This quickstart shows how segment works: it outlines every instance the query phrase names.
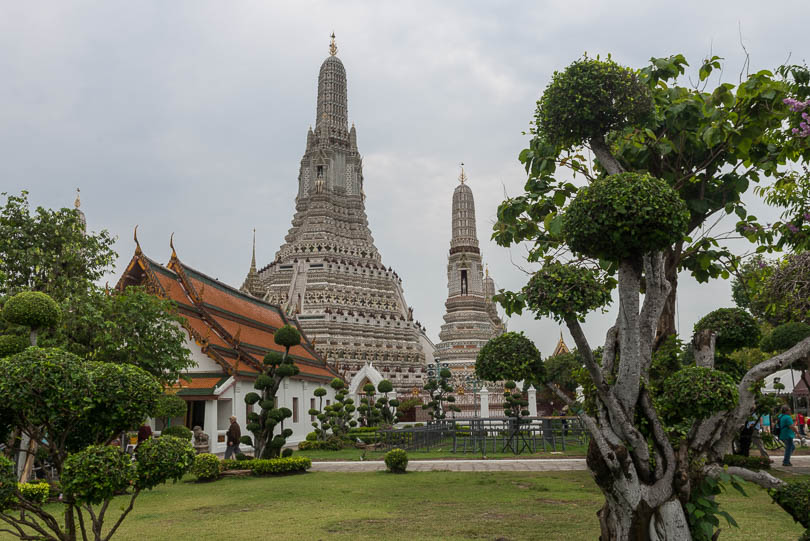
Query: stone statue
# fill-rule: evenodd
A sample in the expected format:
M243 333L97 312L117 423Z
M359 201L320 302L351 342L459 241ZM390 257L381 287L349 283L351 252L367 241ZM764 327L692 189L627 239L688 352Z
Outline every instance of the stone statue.
M210 448L209 441L209 436L204 432L200 426L195 426L193 429L193 446L195 450L198 454L203 453L208 453Z

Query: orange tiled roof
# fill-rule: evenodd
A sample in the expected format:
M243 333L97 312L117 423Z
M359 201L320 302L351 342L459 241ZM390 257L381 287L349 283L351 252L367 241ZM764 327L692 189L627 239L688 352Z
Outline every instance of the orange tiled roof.
M137 245L134 257L116 286L120 289L132 285L145 285L150 292L174 301L179 305L181 314L186 318L186 329L206 354L221 366L225 374L242 373L256 373L261 367L264 354L256 351L284 351L273 339L274 330L288 323L298 326L296 321L288 322L280 308L248 295L181 263L174 252L168 266L163 266L145 256ZM308 339L302 333L302 345L293 347L290 352L300 369L299 378L330 380L339 376L315 351ZM207 389L213 375L207 378L197 375L191 383L202 387L184 387L184 389Z

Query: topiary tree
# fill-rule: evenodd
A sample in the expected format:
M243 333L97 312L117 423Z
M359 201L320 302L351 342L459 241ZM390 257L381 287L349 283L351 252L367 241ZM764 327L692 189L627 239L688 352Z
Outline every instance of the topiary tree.
M34 291L24 291L8 299L3 307L2 314L5 320L13 324L24 326L30 328L30 342L32 346L36 346L38 332L42 329L56 326L61 318L61 311L57 303L49 296L43 293Z
M330 386L336 391L334 402L324 408L327 417L329 429L334 437L341 440L345 438L350 428L357 426L358 422L354 419L354 415L357 409L354 404L354 400L348 397L348 391L343 380L339 378L335 378L330 382Z
M745 310L738 308L720 308L706 315L695 324L694 329L695 334L705 330L715 333L716 337L716 346L717 352L726 356L736 350L746 347L755 347L759 344L761 333L756 320Z
M810 325L802 322L789 322L777 326L761 340L760 347L764 352L776 353L788 350L806 338L810 336Z
M545 368L543 364L542 357L533 342L522 333L512 332L507 332L490 340L481 349L476 357L475 371L478 377L488 381L511 380L523 380L528 384L538 384L545 380Z
M249 405L259 405L261 411L249 413L246 428L254 437L243 436L241 442L254 447L256 457L265 458L274 458L279 457L288 437L292 435L292 430L284 428L283 423L285 419L292 417L292 411L285 407L278 407L276 394L284 378L294 376L301 371L289 355L290 348L300 344L301 338L300 332L292 325L285 325L278 329L274 335L274 341L285 348L284 354L273 351L267 353L264 358L264 368L257 377L253 387L259 391L248 393L245 397L245 402ZM280 433L274 434L278 425Z
M422 409L427 410L432 420L441 420L446 418L449 411L456 412L461 412L460 408L454 404L456 398L451 394L454 390L450 381L452 374L448 368L441 368L436 376L427 378L429 379L423 388L429 392L429 401L422 405Z
M404 450L397 448L387 452L384 459L388 472L393 473L406 473L408 461L407 453Z
M158 399L152 417L162 420L164 428L169 428L172 418L181 417L185 417L188 408L186 401L176 394L167 394L163 393Z
M395 398L389 399L388 394L394 390L393 384L388 379L382 379L377 387L377 391L383 395L376 401L376 409L378 410L380 417L380 423L387 425L393 425L397 420L397 408L399 405L399 401Z
M376 392L375 386L371 383L367 383L363 386L360 400L360 404L357 408L360 424L367 427L375 426L379 423L380 417L380 412L374 399Z
M63 493L63 519L57 518L52 507L21 498L13 511L7 510L0 514L0 519L12 526L16 536L26 540L31 533L46 539L75 540L79 530L84 538L100 541L109 539L132 509L138 494L170 479L179 479L192 463L194 452L189 442L166 436L139 445L136 463L119 448L103 445L120 432L135 428L153 411L161 390L157 380L136 366L84 361L78 357L62 350L31 347L13 356L0 360L0 393L8 399L7 413L13 426L39 444L60 477ZM131 486L133 490L129 503L108 531L104 531L105 513L114 494ZM0 476L4 467L0 462Z
M312 423L314 430L315 440L321 441L325 441L329 427L328 428L327 416L323 409L323 400L327 393L326 389L322 387L317 387L312 394L319 399L319 407L316 409L311 407L308 414L317 418Z
M740 428L753 412L760 380L810 352L810 338L746 371L738 383L712 366L690 367L655 385L649 385L654 351L673 331L674 286L678 267L688 268L702 281L725 271L718 258L729 253L704 235L694 243L685 236L719 209L737 213L744 222L737 231L756 226L753 218L748 221L738 197L748 187L733 167L744 162L750 172L762 167L773 173L776 161L766 165L765 155L786 157L798 147L782 147L763 130L782 130L779 101L789 89L762 72L742 83L735 97L727 84L711 95L658 84L679 74L685 61L681 58L658 59L636 79L612 66L580 61L556 76L538 104L535 140L521 156L530 174L525 194L500 205L494 236L504 246L527 239L535 242L529 259L543 262L535 283L518 293L503 293L497 297L510 315L528 307L538 315L551 315L567 325L587 371L586 410L578 413L591 438L586 462L606 500L599 513L602 539L652 539L672 541L712 538L719 511L710 501L718 482L743 478L770 488L783 482L769 475L735 466L724 469L722 462ZM613 282L600 276L599 269L615 272L619 308L616 323L608 332L600 355L594 353L579 321L609 295ZM587 184L581 187L553 178L556 165L563 162L585 175ZM598 168L591 169L579 152L587 144L598 160ZM575 402L553 383L550 389L576 412ZM701 70L702 79L719 63L711 59ZM653 104L636 85L646 86L656 97ZM762 115L746 116L751 107L764 109ZM739 136L742 125L751 131ZM712 399L699 399L697 390ZM611 108L615 116L600 113Z

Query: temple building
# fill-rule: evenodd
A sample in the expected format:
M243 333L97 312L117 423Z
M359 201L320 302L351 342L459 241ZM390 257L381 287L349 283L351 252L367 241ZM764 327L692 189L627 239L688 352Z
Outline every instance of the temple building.
M436 356L439 362L448 364L459 384L463 384L464 379L473 374L478 351L491 339L505 332L505 325L499 316L493 298L495 291L494 281L484 269L476 231L474 198L462 165L459 183L454 192L452 203L452 232L447 267L448 295L445 305L446 309Z
M347 87L346 70L338 56L333 34L329 55L321 65L318 80L316 123L307 133L305 152L301 160L292 226L274 260L258 270L254 258L241 290L283 308L287 317L295 317L320 354L349 381L369 362L393 384L398 393L410 393L415 387L422 388L425 363L433 361L433 346L405 300L401 278L389 267L385 266L372 238L366 215L362 158L358 150L356 128L348 125Z
M187 371L188 381L180 379L174 391L189 403L187 417L176 421L191 428L198 425L207 434L211 453L225 452L225 434L230 425L229 416L235 415L245 435L246 418L252 407L244 403L245 394L254 391L253 384L262 366L263 357L271 350L284 352L284 348L274 343L273 333L287 323L301 328L296 321L287 317L280 308L237 290L182 263L173 248L170 261L164 266L147 257L141 249L136 236L136 251L116 286L120 291L129 286L144 286L148 292L175 302L188 337L186 343L195 365ZM287 440L288 444L297 444L312 430L309 409L316 406L315 388L323 387L327 390L326 401L334 399L334 391L328 383L338 375L316 352L304 335L301 345L291 348L290 353L300 370L300 374L285 379L277 394L281 405L293 411L292 419L285 421L285 428L293 429L293 435ZM250 448L242 445L243 452L251 452ZM159 431L162 426L153 426Z

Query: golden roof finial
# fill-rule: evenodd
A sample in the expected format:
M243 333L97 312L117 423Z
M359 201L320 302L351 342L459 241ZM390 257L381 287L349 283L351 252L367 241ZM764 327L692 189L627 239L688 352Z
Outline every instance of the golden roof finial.
M137 235L137 233L138 225L136 224L134 231L134 241L136 245L136 254L141 254L142 252Z
M488 278L489 276L488 262L485 266L486 277Z
M172 258L176 260L177 256L174 245L173 244L173 238L174 232L172 232L170 238L170 246L172 250Z
M76 198L74 204L75 208L78 209L79 209L81 204L80 197L80 188L77 188L76 191Z
M334 32L332 32L331 36L331 40L329 50L331 56L335 56L337 53L338 49L336 45Z
M467 179L467 177L464 171L464 164L463 162L460 164L461 168L461 172L459 177L458 177L461 184L464 184Z

